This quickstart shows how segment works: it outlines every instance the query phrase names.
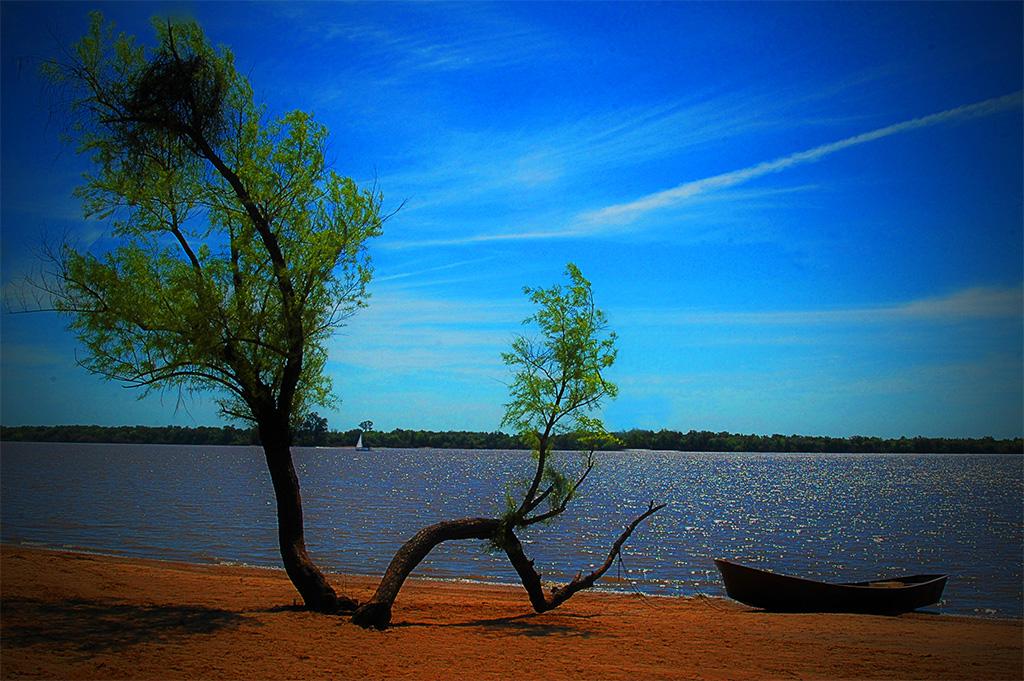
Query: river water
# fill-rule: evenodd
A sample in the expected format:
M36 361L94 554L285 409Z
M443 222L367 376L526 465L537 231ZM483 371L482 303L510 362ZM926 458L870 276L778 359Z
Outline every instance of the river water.
M951 574L943 600L935 612L1016 618L1024 616L1022 593L1024 474L1021 456L757 454L628 451L602 453L579 498L559 520L521 533L525 548L547 580L564 581L601 563L622 529L652 501L669 505L640 526L625 546L621 562L598 583L600 588L656 594L725 596L713 559L721 557L798 576L852 581L908 572ZM3 443L0 459L0 541L189 562L279 566L273 494L260 448L144 445ZM506 489L531 473L528 453L495 451L294 449L302 489L308 546L315 561L326 571L379 576L402 542L422 527L439 520L501 513ZM443 544L414 573L427 578L518 583L504 555L488 553L481 541ZM559 453L572 469L576 454Z

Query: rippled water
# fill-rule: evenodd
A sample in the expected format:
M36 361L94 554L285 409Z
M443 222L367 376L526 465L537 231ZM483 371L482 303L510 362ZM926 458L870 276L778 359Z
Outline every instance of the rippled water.
M908 571L951 574L940 612L1021 617L1024 496L1021 456L753 454L695 454L671 452L603 453L580 498L558 522L523 533L524 545L547 579L564 581L601 563L621 529L653 501L670 505L644 523L625 546L622 563L599 583L605 588L639 590L643 593L724 596L712 558L725 557L791 574L849 581ZM173 560L279 565L272 491L260 448L4 443L0 460L0 540ZM380 574L401 543L421 527L437 520L498 513L507 484L530 473L526 453L485 451L295 449L311 553L323 569L352 574ZM518 582L504 555L487 554L479 541L443 544L418 568L417 575L436 578Z

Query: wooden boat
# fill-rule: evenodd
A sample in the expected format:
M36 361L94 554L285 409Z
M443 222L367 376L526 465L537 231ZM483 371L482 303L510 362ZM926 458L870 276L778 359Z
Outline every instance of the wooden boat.
M723 560L714 560L721 574L729 597L750 606L776 612L833 612L879 614L899 614L937 603L941 598L948 575L906 575L871 581L837 584L781 575Z

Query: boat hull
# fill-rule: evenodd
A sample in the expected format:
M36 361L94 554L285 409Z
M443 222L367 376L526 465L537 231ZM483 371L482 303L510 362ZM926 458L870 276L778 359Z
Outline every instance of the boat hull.
M750 606L776 612L836 612L895 615L938 603L949 577L945 575L908 575L879 580L841 584L829 583L781 575L723 560L714 560L724 580L728 597Z

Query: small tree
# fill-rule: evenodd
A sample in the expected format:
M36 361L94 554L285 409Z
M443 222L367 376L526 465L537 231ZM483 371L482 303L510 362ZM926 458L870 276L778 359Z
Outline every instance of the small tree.
M330 404L330 381L323 371L329 334L365 304L371 269L365 242L381 233L380 194L359 190L354 182L331 171L324 158L328 130L299 110L270 121L226 47L213 48L196 21L153 20L157 44L148 50L95 14L86 35L39 68L53 95L54 113L79 153L89 155L95 168L74 194L83 200L85 215L113 219L111 233L119 244L110 252L90 254L68 239L41 248L42 266L14 293L16 306L54 310L68 317L69 327L88 351L81 365L101 376L143 389L213 390L225 415L256 425L275 492L282 562L308 608L332 612L355 603L337 595L306 552L300 491L290 451L297 419L313 404Z
M440 522L423 529L404 544L391 561L374 596L357 610L352 621L364 626L384 628L390 624L392 606L406 578L439 542L463 539L486 539L493 549L505 552L527 591L534 610L541 613L554 608L579 591L590 587L612 566L622 546L640 522L663 507L652 504L627 527L613 545L605 562L586 576L579 574L572 581L545 594L532 560L527 557L516 532L563 514L594 466L594 451L598 444L611 438L598 418L591 415L607 399L614 398L618 389L603 376L615 359L615 334L607 331L605 315L595 307L590 283L571 262L565 270L571 285L524 290L538 309L523 322L537 326L539 338L516 337L502 359L515 372L503 425L513 427L533 449L533 476L506 495L506 510L499 518L467 518ZM552 451L555 436L572 432L590 448L584 452L581 473L571 478Z
M595 308L590 283L571 262L565 271L572 284L566 289L556 285L550 289L523 289L538 310L524 320L524 324L536 324L542 339L519 336L513 340L510 351L502 354L503 361L515 372L510 391L513 400L508 404L502 425L513 429L532 450L536 465L533 479L525 482L518 495L508 494L503 522L507 528L523 527L547 520L563 512L592 468L594 450L602 441L612 439L599 419L588 415L606 399L615 399L618 388L604 377L604 371L612 365L617 355L614 332L606 333L605 313ZM553 458L552 444L556 435L574 433L584 446L589 446L582 475L573 483ZM493 538L497 548L503 548L504 533L500 533ZM549 507L545 513L536 512L546 500Z

